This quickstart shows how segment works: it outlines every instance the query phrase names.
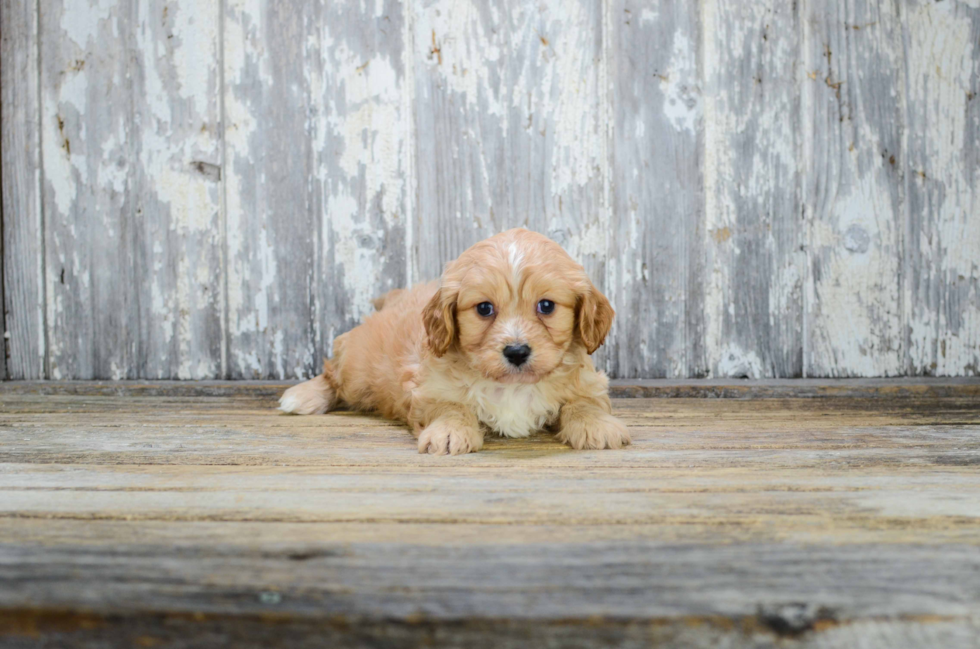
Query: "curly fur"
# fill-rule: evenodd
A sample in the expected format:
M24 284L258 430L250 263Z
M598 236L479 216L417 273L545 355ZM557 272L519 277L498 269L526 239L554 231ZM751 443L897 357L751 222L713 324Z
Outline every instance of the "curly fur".
M332 359L325 362L323 375L288 389L279 402L282 411L298 414L321 414L344 404L355 409L381 412L386 417L407 423L419 439L419 452L454 454L480 450L486 429L506 437L525 437L536 431L557 426L557 438L575 448L619 448L631 442L625 427L611 413L606 375L594 369L590 356L603 342L611 326L615 311L582 270L558 245L540 234L517 228L475 244L447 266L440 282L393 290L375 301L376 311L359 326L335 339ZM528 345L532 351L526 363L516 367L503 356L504 347L516 344ZM552 314L538 313L537 304L546 298L556 305ZM491 317L479 315L475 306L489 301L495 309Z

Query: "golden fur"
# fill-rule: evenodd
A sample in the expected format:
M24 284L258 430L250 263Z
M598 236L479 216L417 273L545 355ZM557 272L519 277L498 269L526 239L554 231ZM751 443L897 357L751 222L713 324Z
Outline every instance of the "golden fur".
M359 326L335 339L332 361L325 361L323 375L288 389L280 401L282 411L299 414L321 414L342 404L408 423L418 438L419 453L456 454L480 450L485 428L509 437L522 437L557 424L557 438L577 449L619 448L631 442L625 427L611 414L605 374L596 371L589 356L604 342L615 312L583 271L556 243L537 233L515 228L476 244L447 266L440 282L394 290L374 301L378 311ZM502 354L507 345L527 345L531 352L526 362L517 367ZM537 310L541 299L554 303L554 311L546 315ZM479 314L476 305L488 302L494 307L490 317Z

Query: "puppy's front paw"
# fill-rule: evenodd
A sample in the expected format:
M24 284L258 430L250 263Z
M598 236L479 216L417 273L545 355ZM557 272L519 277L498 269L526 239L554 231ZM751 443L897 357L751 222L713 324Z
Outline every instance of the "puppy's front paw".
M438 455L456 455L479 451L483 445L483 434L479 429L452 421L436 420L424 429L419 436L418 443L419 453L426 453Z
M631 443L631 437L623 424L616 418L611 415L601 411L583 414L563 422L562 428L557 435L557 439L577 450L588 449L618 449Z

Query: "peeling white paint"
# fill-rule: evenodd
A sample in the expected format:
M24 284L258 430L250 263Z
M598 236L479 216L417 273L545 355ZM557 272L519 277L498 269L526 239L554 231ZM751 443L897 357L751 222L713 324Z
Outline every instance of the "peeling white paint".
M909 286L905 299L910 340L909 355L913 370L943 376L980 373L980 201L975 193L980 184L980 165L969 163L967 135L980 133L980 116L968 123L969 103L978 101L976 95L971 99L967 92L977 93L977 44L970 34L976 34L968 13L951 3L921 3L908 11L909 52L907 56L910 100L915 101L918 112L912 115L925 127L909 133L911 191L925 203L921 212L913 214L925 226L916 229L906 245L915 247L926 265L921 272L929 280L918 287Z
M727 378L745 378L756 379L768 377L770 373L764 366L756 352L740 348L737 344L732 343L722 347L718 356L716 368L712 376Z
M675 129L693 132L699 127L702 109L701 93L697 65L697 45L691 42L684 32L678 30L674 36L672 56L668 70L661 76L661 89L664 94L664 114Z
M685 8L641 7L627 28L656 32L662 56L648 81L620 77L622 52L609 36L628 32L617 4L549 1L508 7L470 0L402 4L379 0L303 6L297 77L278 79L268 0L227 0L222 25L217 5L141 2L129 10L117 0L83 0L42 15L41 149L48 245L45 310L51 378L71 378L96 366L110 378L126 378L138 361L160 377L208 378L221 370L202 340L226 285L231 368L243 376L303 377L316 350L289 306L314 303L316 336L326 343L372 310L370 300L393 283L388 255L402 253L386 236L405 236L407 278L446 262L438 255L496 228L525 222L552 235L599 276L611 298L632 302L639 318L664 312L682 329L672 347L660 349L647 324L616 323L613 336L639 336L621 345L639 367L681 376L699 364L684 357L702 341L711 375L764 377L774 372L770 348L790 343L765 337L793 327L803 303L806 367L817 374L874 376L912 371L946 375L976 374L980 363L980 168L972 151L980 125L976 108L979 1L848 6L844 16L830 15L835 6L810 3L795 18L778 2L728 3L706 0L696 12L701 24L685 23ZM74 333L73 320L89 317L74 301L107 294L106 270L86 247L95 231L107 247L124 250L134 231L145 237L131 253L141 286L148 359L136 359L130 342L91 358L90 333ZM658 196L641 195L654 180L649 154L624 156L625 170L610 167L632 139L664 147L682 165L702 153L704 205L683 206L682 218L706 212L693 241L663 241L647 232ZM270 115L288 115L303 110L308 131L284 169L263 162L264 149L277 132ZM297 255L298 272L276 231L277 218L314 218L315 263ZM269 187L309 165L309 190L285 206L268 205ZM751 287L769 310L746 324L739 264L757 263L760 285ZM798 217L778 198L799 181L806 209L799 243L776 231ZM418 188L441 165L451 181L413 215ZM621 123L608 96L628 83L641 105ZM436 111L435 129L414 140L420 111ZM337 303L325 305L323 285L336 281ZM906 254L921 258L921 277L913 280ZM134 212L135 231L119 221L123 209ZM380 36L391 11L405 14ZM687 302L693 286L703 291L703 302ZM319 314L337 311L338 322L319 321ZM121 94L103 98L94 90L108 87Z
M87 48L90 39L98 34L101 22L110 19L112 10L117 4L117 0L90 0L74 2L69 1L64 3L60 26L65 36L70 39L80 48Z

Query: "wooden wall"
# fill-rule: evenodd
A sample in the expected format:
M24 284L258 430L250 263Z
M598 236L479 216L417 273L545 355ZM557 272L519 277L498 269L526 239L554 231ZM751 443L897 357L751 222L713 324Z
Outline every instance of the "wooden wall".
M873 2L869 0L704 0L693 2L614 0L369 0L338 2L299 0L1 0L3 299L6 351L0 370L7 378L296 378L312 375L333 339L371 311L370 299L390 288L438 276L442 265L478 239L519 224L547 233L582 261L619 311L613 335L596 359L617 377L978 375L980 366L980 4L975 0Z

